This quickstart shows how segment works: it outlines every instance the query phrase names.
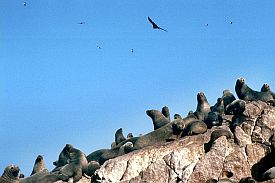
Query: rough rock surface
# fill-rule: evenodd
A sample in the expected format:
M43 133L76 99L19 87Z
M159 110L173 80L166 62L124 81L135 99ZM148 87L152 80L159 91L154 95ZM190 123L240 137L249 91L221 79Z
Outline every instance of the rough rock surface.
M227 125L219 127L214 127L203 134L191 136L187 136L175 141L152 146L106 161L96 173L99 181L105 183L110 182L123 183L148 182L187 183L202 183L209 179L213 178L218 180L223 177L223 172L232 172L230 179L238 182L241 178L248 177L259 179L262 167L274 166L275 162L263 161L266 156L271 152L270 143L270 138L275 127L275 107L269 106L262 102L257 102L247 102L245 112L240 116L233 116L232 120L229 122L229 126L234 135L234 141L227 139L223 136L214 141L212 146L209 152L205 153L204 144L209 141L211 132L218 128L229 129ZM79 183L84 183L91 182L90 179L83 178ZM265 181L268 182L275 182L275 180ZM62 181L56 182L61 183Z

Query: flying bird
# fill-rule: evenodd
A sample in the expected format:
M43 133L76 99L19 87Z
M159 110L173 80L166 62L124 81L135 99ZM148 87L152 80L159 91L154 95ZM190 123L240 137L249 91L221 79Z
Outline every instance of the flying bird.
M233 24L233 22L231 21L228 23Z
M24 2L23 5L26 6L26 2Z
M210 24L206 23L205 26L208 26Z
M82 24L81 25L86 23L84 22L78 22L78 24Z
M135 52L133 51L135 50L131 49L131 53Z
M154 29L158 29L168 32L168 31L160 27L155 23L154 23L150 17L148 15L148 19L149 21L152 25Z
M102 49L98 44L97 47L98 49Z

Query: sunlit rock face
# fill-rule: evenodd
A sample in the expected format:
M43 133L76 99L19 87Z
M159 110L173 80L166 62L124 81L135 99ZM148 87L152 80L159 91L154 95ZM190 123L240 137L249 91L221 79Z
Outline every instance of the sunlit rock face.
M144 148L107 161L96 171L95 176L98 182L134 183L137 182L161 182L174 183L203 183L210 179L222 180L223 178L227 178L238 183L243 178L248 177L252 177L256 180L260 181L262 173L270 168L275 166L274 152L272 150L272 146L274 146L275 142L272 142L272 135L275 128L275 108L264 103L252 101L254 102L246 102L246 108L242 115L230 117L225 116L226 120L230 119L230 122L218 127L213 127L203 134L183 137L174 141L155 145ZM205 152L205 143L209 142L211 134L214 130L221 129L231 130L234 135L234 139L228 139L224 136L220 137L213 142L209 151ZM84 177L79 181L80 183L97 182ZM267 182L275 182L275 180L271 180ZM227 177L224 176L227 171Z

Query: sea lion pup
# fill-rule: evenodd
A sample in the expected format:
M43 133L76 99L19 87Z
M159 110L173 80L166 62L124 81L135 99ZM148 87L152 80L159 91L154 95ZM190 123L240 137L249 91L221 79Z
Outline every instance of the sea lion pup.
M208 143L205 143L204 146L205 153L209 152L212 146L213 142L217 139L222 136L225 136L227 139L232 140L234 139L234 137L232 133L228 130L222 129L218 129L216 130L211 133L211 137Z
M243 113L245 110L246 102L243 100L236 100L234 101L228 105L227 106L225 110L225 113L228 114L239 115L243 114Z
M166 106L162 108L162 112L161 112L157 110L151 109L153 110L147 110L146 113L152 120L153 121L154 129L155 130L159 129L160 128L169 123L170 123L170 118L168 106L167 108Z
M115 135L115 139L116 145L122 142L123 141L127 140L126 139L123 134L123 132L122 128L120 128L116 131Z
M35 161L35 162L31 175L32 175L41 171L45 169L46 169L45 163L43 157L40 155L38 155L38 156Z
M261 89L261 92L269 92L272 96L274 100L275 98L275 93L272 92L269 85L266 83L264 84L263 85Z
M68 179L72 177L73 177L73 182L77 182L81 179L83 174L87 171L88 162L84 153L78 149L75 148L71 145L69 149L68 148L69 156L69 163L63 166L58 170L59 174L61 174L61 180L66 181L70 180Z
M56 171L54 170L65 165L69 163L70 161L70 157L69 152L73 147L72 145L68 144L67 143L59 155L59 157L57 161L53 162L53 166L54 165L57 167L53 170L51 171Z
M203 92L199 92L197 95L197 108L194 114L195 114L195 115L199 120L204 121L206 118L208 114L211 110L210 111L210 106L208 102L204 93Z
M232 94L230 90L227 89L223 91L222 100L223 100L224 108L225 109L227 105L228 105L234 101L235 100L236 100L235 96Z
M262 174L262 176L261 181L265 181L270 180L275 178L275 167L273 167L269 169Z
M273 97L272 97L271 93L267 92L260 92L253 90L245 83L245 79L243 78L238 78L236 82L235 89L236 93L239 98L239 99L247 101L255 101L259 100L265 102L273 101Z
M6 167L1 177L0 178L0 183L19 183L19 174L20 170L18 166L14 165L10 165Z
M100 168L100 164L96 161L92 161L88 163L87 170L85 173L86 174L89 176L90 176L94 175L95 171Z

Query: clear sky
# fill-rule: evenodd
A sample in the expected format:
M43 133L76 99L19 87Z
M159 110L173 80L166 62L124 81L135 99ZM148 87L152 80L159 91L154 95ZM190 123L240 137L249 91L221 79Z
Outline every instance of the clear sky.
M67 142L82 150L87 155L97 149L110 147L116 130L122 126L125 136L130 132L136 136L150 132L153 128L151 120L144 112L148 109L160 109L166 105L170 108L170 114L179 113L185 116L189 110L196 110L196 94L202 90L212 106L225 88L234 92L236 78L243 76L251 88L259 91L263 83L270 83L271 89L275 87L274 75L275 55L275 1L271 0L262 1L256 0L215 0L211 1L201 0L118 0L114 1L100 0L26 0L26 7L21 0L0 0L0 152L0 175L8 164L18 164L25 175L30 175L36 156L42 154L50 171L53 167L52 162L56 160L60 152ZM149 15L158 25L169 31L154 30L148 20Z

